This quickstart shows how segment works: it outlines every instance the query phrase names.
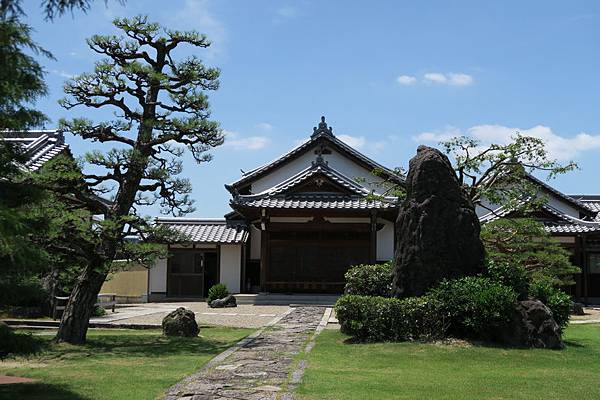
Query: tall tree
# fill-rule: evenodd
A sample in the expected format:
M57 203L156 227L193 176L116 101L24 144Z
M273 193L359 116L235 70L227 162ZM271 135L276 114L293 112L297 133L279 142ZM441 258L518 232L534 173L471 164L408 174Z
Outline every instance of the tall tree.
M198 163L212 159L206 151L223 143L223 135L218 123L211 120L207 92L218 89L219 69L206 67L196 55L176 62L173 51L186 44L199 49L211 45L205 36L194 31L185 32L163 29L156 23L149 23L145 17L115 19L114 24L125 36L94 36L87 41L90 49L106 57L96 64L93 72L81 75L64 85L67 96L61 103L67 110L81 105L92 109L107 108L115 110L116 119L95 123L85 117L61 121L61 128L85 139L115 146L105 152L95 151L86 155L85 160L91 172L77 174L76 169L57 162L41 184L57 193L63 201L83 204L91 213L102 215L93 225L94 235L87 246L70 246L72 250L89 261L72 292L62 318L56 341L78 344L84 342L90 318L97 295L117 254L130 248L127 236L133 234L144 236L157 234L139 212L139 207L159 203L165 213L183 214L194 210L189 196L191 186L188 180L176 177L182 170L181 157L186 147ZM94 194L113 194L112 202L108 204ZM143 247L136 250L139 259L145 256ZM156 249L146 249L150 254Z

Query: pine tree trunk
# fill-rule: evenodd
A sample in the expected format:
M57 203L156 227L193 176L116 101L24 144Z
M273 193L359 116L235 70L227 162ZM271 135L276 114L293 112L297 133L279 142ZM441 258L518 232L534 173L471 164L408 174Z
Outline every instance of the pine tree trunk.
M97 297L107 276L107 273L96 272L104 270L103 266L97 266L90 263L85 269L74 287L62 316L60 325L55 340L58 343L64 342L72 344L81 344L85 343L90 318L93 312Z

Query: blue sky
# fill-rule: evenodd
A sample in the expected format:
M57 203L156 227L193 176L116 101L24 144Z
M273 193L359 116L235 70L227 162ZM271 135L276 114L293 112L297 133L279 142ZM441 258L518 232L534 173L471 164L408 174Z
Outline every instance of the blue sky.
M221 88L210 95L213 116L229 134L225 145L213 151L214 160L199 166L186 156L183 174L192 180L197 210L192 216L218 217L227 212L229 195L222 186L240 177L240 169L248 170L275 158L308 137L321 115L325 115L337 135L386 166L406 166L419 143L436 144L439 140L459 134L472 135L486 141L503 142L516 130L546 139L551 153L560 160L576 160L582 169L557 179L552 185L567 193L600 194L600 1L511 1L493 2L471 1L242 1L181 0L161 1L130 0L123 6L114 0L98 1L88 13L74 12L50 22L43 21L38 0L27 0L27 22L34 27L36 40L55 55L57 61L43 60L51 93L37 105L54 120L46 126L51 129L59 118L85 115L98 121L111 116L109 111L63 110L56 103L62 96L62 84L68 77L91 70L97 57L86 46L85 39L96 33L113 33L111 22L114 17L143 14L169 28L198 30L213 39L213 48L196 52L207 64L221 68ZM68 136L67 140L76 156L98 146Z

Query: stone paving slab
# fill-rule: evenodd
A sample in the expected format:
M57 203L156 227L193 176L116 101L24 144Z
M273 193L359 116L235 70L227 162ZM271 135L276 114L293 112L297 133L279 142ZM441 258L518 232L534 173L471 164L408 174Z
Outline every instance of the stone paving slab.
M321 307L298 307L289 310L271 325L257 332L209 362L203 369L170 388L167 392L163 400L204 400L221 399L274 400L286 390L295 356L304 350L317 330L324 327L323 317L326 309Z

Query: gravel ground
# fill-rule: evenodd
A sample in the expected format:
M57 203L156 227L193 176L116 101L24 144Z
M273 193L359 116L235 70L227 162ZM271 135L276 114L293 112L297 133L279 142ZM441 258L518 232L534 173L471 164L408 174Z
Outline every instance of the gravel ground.
M265 325L276 317L285 313L290 308L286 306L241 305L234 308L228 308L212 309L204 302L188 302L184 303L149 303L141 305L132 305L131 307L121 308L118 311L128 315L135 314L135 308L139 308L142 315L134 316L117 320L113 319L115 323L124 324L161 324L163 318L170 312L178 307L184 307L193 311L196 315L197 322L201 325L217 325L234 327L253 328L261 327ZM156 309L152 312L148 309Z
M585 315L580 316L574 315L571 316L571 321L576 323L580 321L583 322L591 321L600 322L600 307L596 306L592 307L584 307L584 309Z

